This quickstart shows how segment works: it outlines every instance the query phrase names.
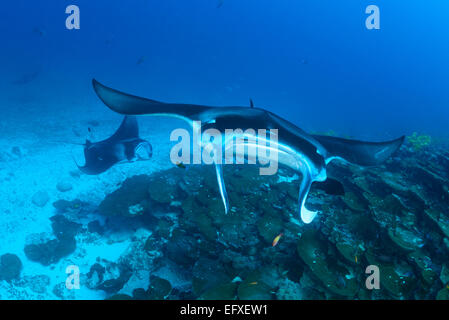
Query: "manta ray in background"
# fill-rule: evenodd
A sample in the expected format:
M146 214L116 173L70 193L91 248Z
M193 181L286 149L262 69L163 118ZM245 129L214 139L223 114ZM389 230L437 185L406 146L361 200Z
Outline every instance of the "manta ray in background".
M140 138L137 120L135 116L125 116L118 130L110 138L97 142L93 142L86 140L84 147L85 165L81 166L77 165L80 170L85 173L91 175L96 175L105 172L114 165L121 162L130 162L140 160L149 160L152 156L152 147L149 142Z
M278 139L274 146L272 142L266 149L276 148L279 155L278 162L291 168L302 175L299 193L299 214L304 223L312 222L317 213L306 208L305 204L312 182L324 182L327 178L326 167L329 162L335 159L339 159L359 166L373 166L381 164L400 148L404 140L404 136L394 140L383 142L367 142L320 135L310 135L292 123L264 109L252 107L214 107L188 104L166 103L130 95L104 86L94 79L93 84L94 89L98 96L110 109L121 114L130 115L155 115L176 117L185 120L193 127L193 121L201 121L202 129L214 128L221 132L227 129L234 129L238 128L244 131L249 128L278 129ZM221 162L215 164L220 194L227 213L229 209L229 203L224 181Z

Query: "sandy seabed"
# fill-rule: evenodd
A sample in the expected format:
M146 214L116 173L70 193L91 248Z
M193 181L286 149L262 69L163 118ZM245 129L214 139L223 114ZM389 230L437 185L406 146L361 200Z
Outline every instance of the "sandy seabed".
M181 121L158 117L139 117L140 137L149 140L153 147L153 157L151 161L121 164L100 175L92 176L82 174L75 165L74 158L82 160L82 147L71 143L82 143L88 136L88 127L90 127L92 140L97 141L107 138L117 129L123 117L105 108L101 111L99 106L79 108L81 106L68 107L56 112L41 112L42 106L31 104L22 104L15 107L13 112L4 114L0 121L0 215L0 254L13 253L19 257L23 265L21 278L47 274L51 281L45 293L37 293L26 287L18 287L5 281L0 281L0 299L60 299L51 292L54 286L65 281L68 276L65 272L68 265L78 265L82 274L86 273L97 257L114 261L129 247L130 241L125 239L112 243L99 239L93 242L87 242L77 239L77 248L75 252L57 263L46 267L27 259L24 250L27 239L31 234L52 232L50 218L57 213L52 203L60 199L69 200L79 199L96 206L100 203L106 194L116 189L118 185L128 177L139 174L146 174L172 167L169 157L170 148L173 144L170 140L170 133L173 129L186 126ZM102 299L106 297L104 292L83 288L74 291L74 298L83 299ZM42 208L32 202L33 195L44 190L49 196L49 200ZM63 192L58 190L57 185L62 180L73 186L71 190Z

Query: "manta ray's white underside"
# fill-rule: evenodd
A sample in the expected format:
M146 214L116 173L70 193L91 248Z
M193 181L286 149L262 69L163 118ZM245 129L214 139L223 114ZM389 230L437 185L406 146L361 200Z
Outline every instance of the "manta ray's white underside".
M281 164L288 167L301 174L302 178L299 190L299 202L298 202L301 220L307 224L312 222L316 216L318 212L307 209L305 205L306 201L311 185L315 181L323 181L327 178L325 170L320 171L312 165L312 161L303 154L296 152L290 147L265 138L251 135L245 133L227 136L221 145L214 144L214 155L221 155L220 162L216 157L214 161L216 169L217 180L222 201L224 205L225 213L228 213L230 209L229 201L225 185L222 166L228 164L236 164L235 159L244 159L255 154L248 151L257 151L257 159L259 163L272 165L275 160L276 169L280 163ZM204 141L199 142L203 148L212 149L210 141ZM216 149L221 147L221 151Z

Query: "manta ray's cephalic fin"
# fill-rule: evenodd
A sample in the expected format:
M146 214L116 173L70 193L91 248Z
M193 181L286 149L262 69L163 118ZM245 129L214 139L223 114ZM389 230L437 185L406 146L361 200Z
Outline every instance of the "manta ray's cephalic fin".
M305 203L311 186L313 182L310 173L306 171L307 172L303 172L303 175L302 180L300 185L299 196L298 202L301 220L306 224L307 224L311 223L316 216L318 212L309 210L305 207Z

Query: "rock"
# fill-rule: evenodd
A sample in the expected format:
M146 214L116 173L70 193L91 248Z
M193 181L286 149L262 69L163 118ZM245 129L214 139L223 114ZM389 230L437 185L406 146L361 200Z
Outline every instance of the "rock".
M106 270L105 267L98 263L94 263L96 264L92 265L87 275L87 277L86 284L89 289L96 289L103 281Z
M106 292L109 293L117 292L122 289L125 284L128 280L130 278L126 277L118 277L120 278L106 280L98 286L98 289Z
M46 275L36 275L34 276L25 276L23 277L19 280L14 282L14 285L18 287L24 287L28 288L32 291L39 294L43 294L47 292L47 288L50 284L50 277Z
M234 277L229 276L226 271L223 265L219 263L215 260L200 257L195 264L193 270L193 275L192 286L193 291L196 296L201 296L205 292L210 289L218 285L225 283L230 283Z
M52 222L52 227L54 235L59 239L66 238L74 238L77 233L81 230L82 225L71 221L61 215L56 215L50 218Z
M71 290L67 289L65 281L61 283L59 283L54 286L52 291L55 296L63 300L74 300L75 298L75 291L77 290Z
M309 229L301 235L297 248L298 253L302 259L309 267L312 272L330 292L338 296L343 296L348 298L352 298L357 294L358 288L358 282L356 278L351 272L351 270L342 265L336 265L330 261L332 257L330 254L328 243L322 239L319 233L313 229Z
M440 279L444 285L449 285L449 264L443 264L442 269L440 275Z
M104 232L105 231L103 226L102 226L98 220L95 220L88 223L88 231L91 233L97 233L100 235L102 235Z
M369 264L378 266L380 271L380 277L381 289L385 289L395 298L410 299L410 295L413 290L416 286L416 277L413 273L413 269L408 265L404 262L400 264L387 263L383 263L371 252L366 255Z
M421 275L425 283L430 286L431 285L433 285L438 278L438 276L433 270L429 269L427 270L423 270L421 273Z
M150 300L151 298L150 296L145 289L141 288L138 288L133 290L132 295L133 299L138 300Z
M59 213L64 213L72 211L78 211L82 208L86 206L88 204L77 199L76 199L71 201L63 200L58 200L53 203L53 206L56 208Z
M172 233L174 224L170 221L166 219L160 219L158 222L156 230L157 234L161 237L168 239Z
M362 212L366 211L368 208L366 200L360 195L357 194L353 192L346 192L343 198L343 202L351 209L355 211Z
M214 241L216 239L217 235L216 228L213 226L212 221L207 215L203 213L197 212L193 219L200 232L206 239L210 241Z
M121 187L105 197L105 199L100 203L99 208L100 213L107 216L122 216L129 217L141 215L148 211L149 207L149 201L150 197L149 192L150 178L146 175L139 175L127 179L123 182Z
M121 290L126 283L132 275L131 269L126 265L108 261L104 259L102 259L98 262L91 266L89 273L87 275L87 284L88 288L98 290L102 290L109 294L114 294Z
M66 192L72 190L73 187L71 183L68 179L65 179L58 182L56 187L58 191L62 192Z
M68 238L54 239L50 240L46 242L37 244L29 244L25 246L24 250L25 254L29 260L40 263L45 266L52 264L57 262L64 257L74 252L76 248L76 242L74 238Z
M150 185L148 191L152 200L164 204L169 204L172 200L180 197L177 197L177 181L173 181L173 178L166 179L158 179L153 181Z
M106 299L107 300L133 300L133 297L130 296L126 294L117 294L113 295Z
M185 232L175 231L165 247L165 255L170 259L179 265L183 266L187 268L192 266L199 258L199 252L195 238L189 235ZM153 241L151 238L147 241Z
M266 214L257 222L257 226L259 233L266 243L271 245L276 236L277 236L282 232L283 228L283 224L282 219L281 219L277 216L273 216L270 214Z
M302 293L302 289L300 284L292 281L288 279L284 279L279 285L279 288L276 294L276 296L278 300L301 300L304 298Z
M272 298L271 289L264 283L260 281L251 281L245 280L239 285L238 290L238 298L241 300L271 300Z
M169 281L165 279L163 279L157 276L150 276L150 283L148 291L148 295L150 296L150 299L157 300L163 300L167 298L170 293L172 289L172 287Z
M4 280L9 281L19 278L21 272L22 266L22 264L20 260L17 255L8 253L3 255L0 258L0 280Z
M338 242L336 245L337 250L339 251L348 262L352 264L356 264L360 261L363 256L363 252L359 247L357 244L353 243L342 242Z
M218 285L216 286L211 288L201 295L200 299L207 300L235 300L237 291L238 284L236 283L227 283L225 284Z
M38 191L40 192L37 192L33 195L32 200L33 204L34 204L39 207L44 207L47 203L49 200L49 196L47 192L43 191Z
M437 293L436 300L449 300L449 288L446 287L442 289Z
M424 242L417 233L412 231L413 230L408 230L399 226L395 228L388 228L388 234L393 243L395 243L397 246L405 251L414 251L420 248L424 245Z
M76 243L75 236L81 229L81 225L71 221L61 215L57 215L52 217L51 217L53 233L56 238L46 236L42 238L39 234L35 237L29 237L26 245L24 251L28 259L32 261L38 262L45 266L55 263L64 257L74 252L76 248Z

